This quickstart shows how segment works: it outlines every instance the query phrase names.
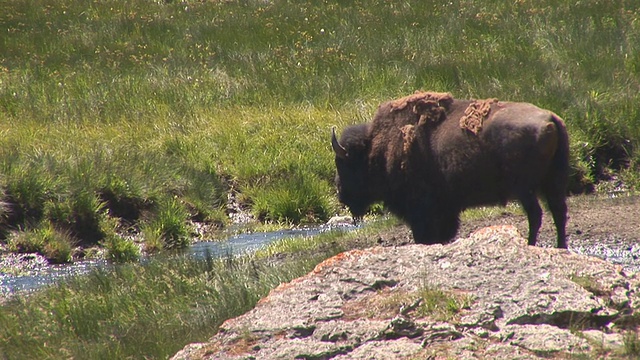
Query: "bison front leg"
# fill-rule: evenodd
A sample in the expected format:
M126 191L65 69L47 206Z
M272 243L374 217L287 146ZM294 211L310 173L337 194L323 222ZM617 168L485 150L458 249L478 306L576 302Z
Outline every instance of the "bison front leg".
M415 244L423 244L427 245L436 244L437 242L431 217L427 208L424 204L409 204L407 203L404 208L404 216L402 216L409 226L412 232Z
M444 212L437 218L435 226L437 230L438 243L447 243L452 241L456 235L459 227L459 215L457 212L455 213Z
M428 227L426 220L422 222L413 221L409 223L410 228L412 232L413 237L416 244L423 244L427 245L434 244L433 238L430 233Z
M413 234L414 240L416 243L429 245L436 244L444 244L450 242L456 235L459 225L459 218L458 214L452 214L447 213L443 214L429 214L422 216L417 216L409 220L409 224Z

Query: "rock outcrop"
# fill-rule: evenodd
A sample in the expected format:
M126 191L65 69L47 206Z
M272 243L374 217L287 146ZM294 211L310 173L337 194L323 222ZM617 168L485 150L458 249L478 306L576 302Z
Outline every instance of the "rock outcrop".
M172 359L356 359L423 358L436 359L564 358L583 353L587 358L622 357L623 351L640 343L635 332L640 304L637 276L625 274L620 267L596 258L575 254L565 250L529 246L513 226L495 226L480 230L449 245L381 247L346 252L322 262L311 273L276 288L252 310L242 316L226 321L208 343L189 344ZM438 297L445 302L431 304L432 297Z

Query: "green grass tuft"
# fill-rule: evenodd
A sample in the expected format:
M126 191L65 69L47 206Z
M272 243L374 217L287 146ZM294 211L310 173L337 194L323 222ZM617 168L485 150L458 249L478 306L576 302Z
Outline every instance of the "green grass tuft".
M106 250L106 257L107 259L117 263L131 262L140 258L140 250L136 244L131 240L125 239L116 235L110 235L104 241L104 246Z
M191 240L191 230L186 221L188 214L181 202L176 199L171 199L160 204L157 217L151 222L150 227L160 234L163 241L163 249L176 249L183 248L190 244Z
M8 247L10 251L22 253L39 253L53 263L65 263L71 261L74 247L78 241L68 232L59 229L48 223L36 228L21 232L14 232L8 239Z
M637 330L630 330L625 332L623 340L624 349L623 354L629 358L640 358L640 339Z
M440 321L449 321L463 310L470 308L474 298L471 295L444 290L431 286L424 286L418 290L416 296L422 300L416 311L416 316L428 316Z

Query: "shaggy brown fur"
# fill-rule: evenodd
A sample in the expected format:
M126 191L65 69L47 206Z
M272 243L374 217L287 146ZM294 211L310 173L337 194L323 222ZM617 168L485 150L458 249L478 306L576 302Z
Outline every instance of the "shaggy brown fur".
M569 143L565 125L559 117L551 112L526 103L498 102L494 99L484 100L454 100L450 94L418 92L409 96L381 104L371 122L345 127L340 140L332 132L332 142L337 170L336 183L340 202L348 206L353 216L357 218L365 214L372 203L383 202L387 209L410 224L416 243L429 244L449 242L455 236L459 225L459 214L465 209L478 206L505 204L511 199L519 200L529 219L529 245L535 245L543 213L537 198L538 193L545 198L556 226L558 247L566 249L566 189L568 178Z
M498 100L494 98L490 99L482 100L476 100L470 104L469 104L460 120L460 127L469 131L477 135L482 128L484 119L486 118L491 110L491 105L498 102Z
M415 125L405 125L400 129L403 137L403 153L406 155L410 152L411 145L415 137ZM404 156L401 165L401 169L406 169L406 160L408 156Z
M391 104L391 112L401 111L409 106L413 113L419 115L418 125L424 125L428 120L432 122L440 122L445 116L446 111L453 102L453 98L450 93L424 92L416 91L414 94L395 100Z

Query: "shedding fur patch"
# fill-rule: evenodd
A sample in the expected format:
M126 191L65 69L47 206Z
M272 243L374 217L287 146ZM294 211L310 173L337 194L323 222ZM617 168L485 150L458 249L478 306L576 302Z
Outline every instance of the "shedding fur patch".
M444 118L446 110L452 103L453 99L452 95L448 93L424 92L416 91L414 94L395 100L391 103L391 112L401 111L406 108L410 108L413 113L419 115L418 125L422 125L428 121L435 122L441 121Z
M400 128L403 138L403 155L404 153L403 159L401 163L401 168L404 169L406 168L406 161L408 157L407 155L409 154L411 145L415 137L415 125L406 125Z
M491 99L481 100L476 100L469 105L466 109L464 115L460 120L460 127L469 131L476 135L482 130L483 122L491 111L491 104L499 102L494 98Z
M411 143L412 143L415 136L415 126L411 125L405 125L400 129L402 133L403 137L403 151L404 153L408 153Z

